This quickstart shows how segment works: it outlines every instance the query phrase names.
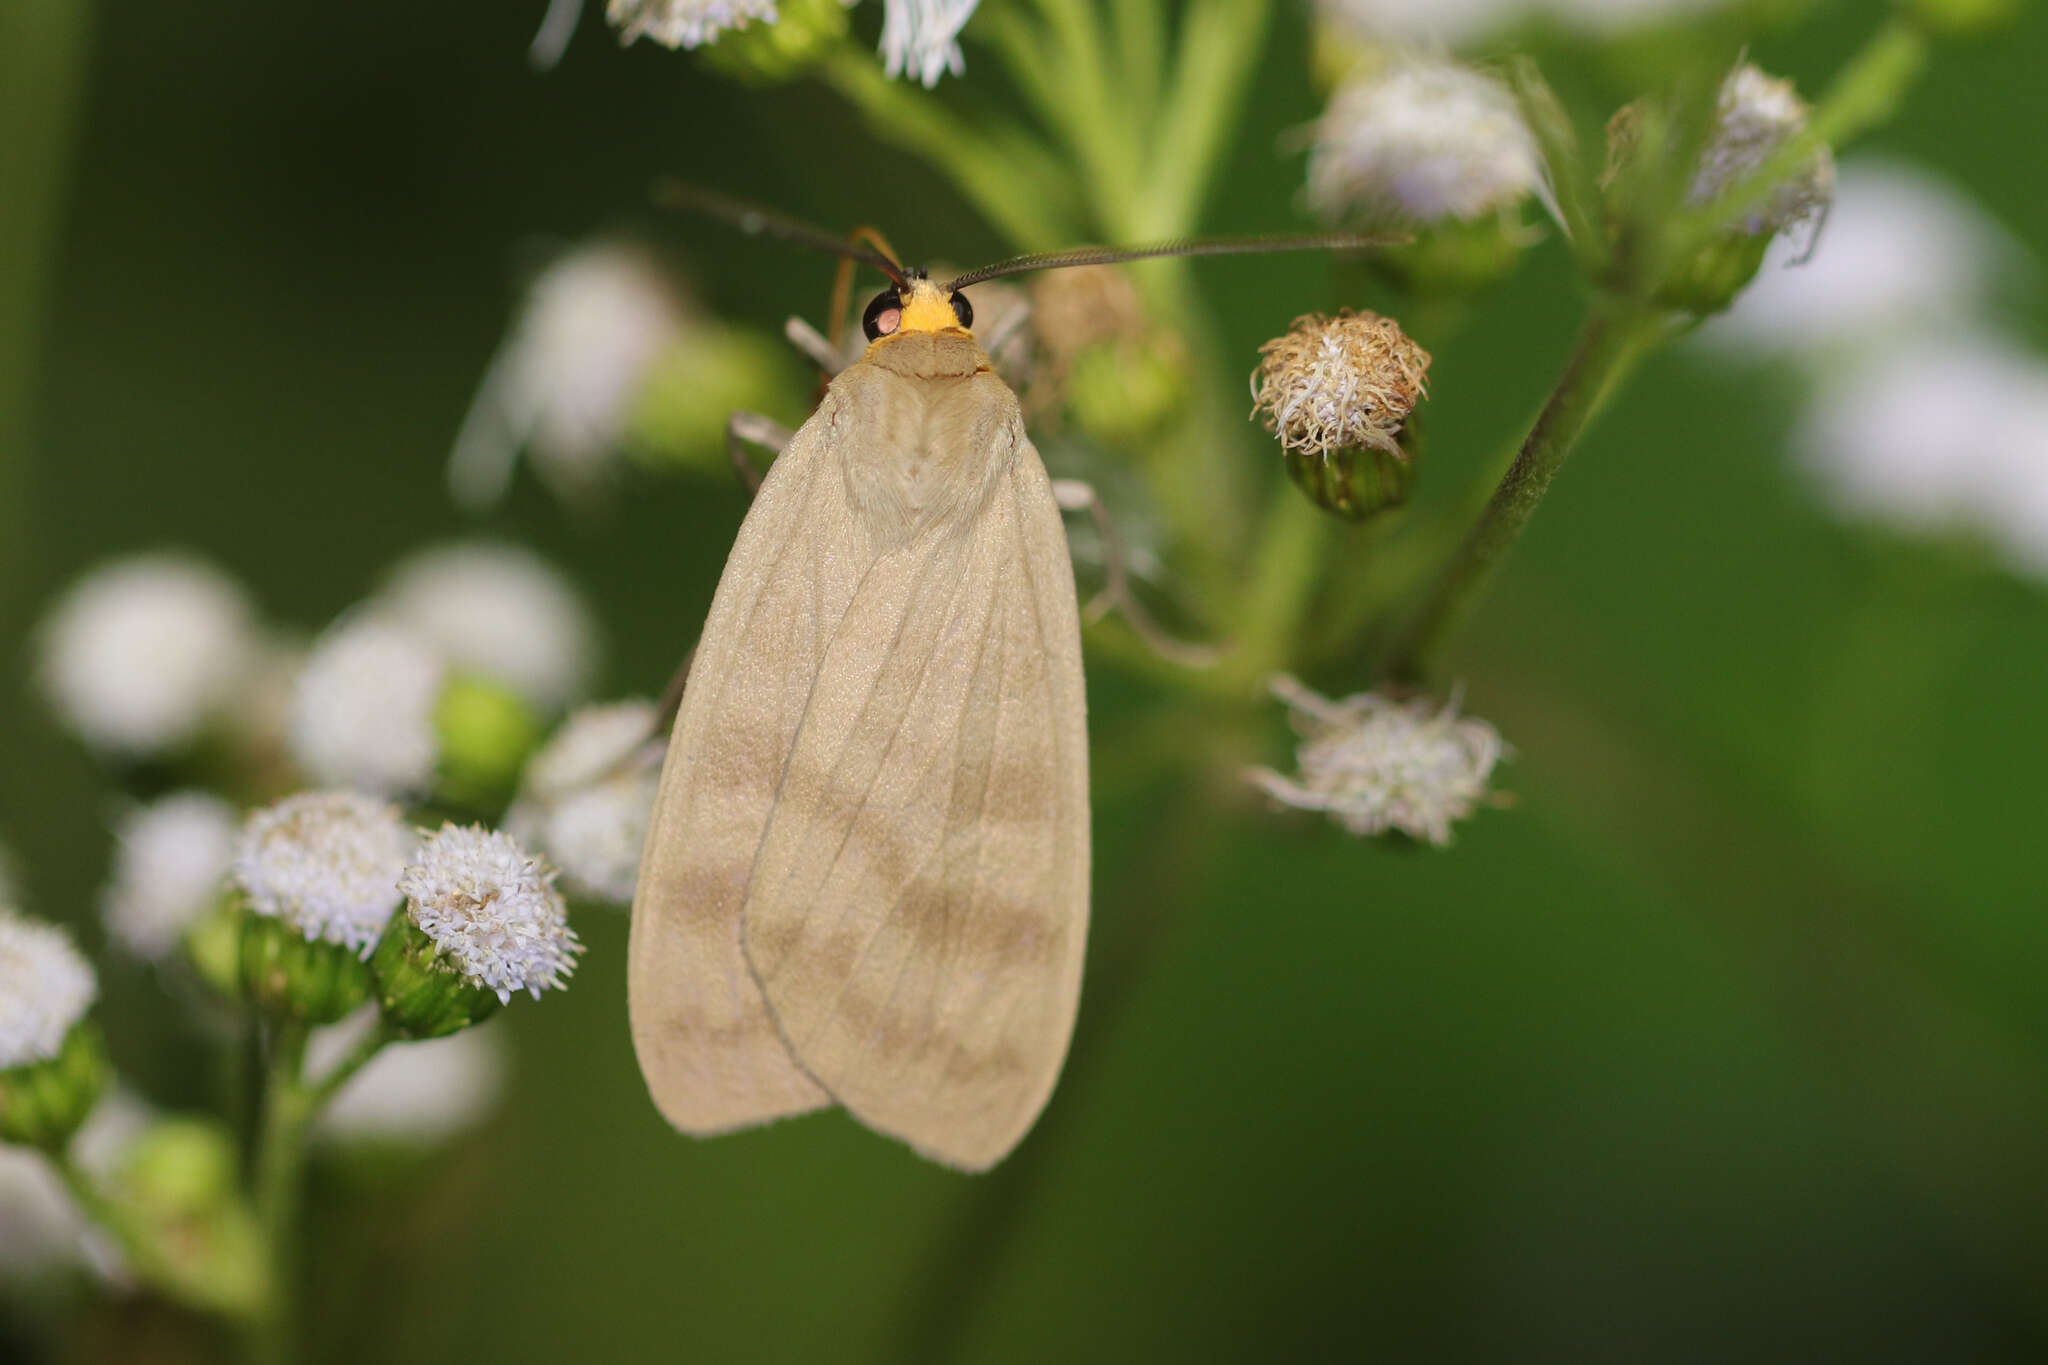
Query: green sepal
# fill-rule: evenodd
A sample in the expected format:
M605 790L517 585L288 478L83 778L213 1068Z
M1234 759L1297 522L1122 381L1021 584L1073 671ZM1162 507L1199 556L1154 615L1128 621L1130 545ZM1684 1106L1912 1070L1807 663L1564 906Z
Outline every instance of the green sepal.
M313 1025L336 1022L369 998L370 969L358 952L346 946L308 937L282 919L244 910L240 938L240 977L243 994L258 1010L270 1015Z
M1297 450L1286 451L1287 471L1295 483L1314 503L1346 519L1360 521L1405 502L1414 484L1415 462L1405 454L1377 448L1347 448L1326 454Z
M445 1036L475 1024L495 1013L503 1004L495 992L471 981L415 922L404 906L392 916L370 962L377 1002L385 1025L404 1037L417 1040Z
M1773 234L1768 232L1752 234L1737 229L1723 234L1687 261L1679 263L1656 290L1655 301L1662 306L1704 317L1726 310L1759 271Z
M67 1033L54 1057L0 1071L0 1141L30 1145L52 1152L61 1150L77 1130L107 1087L111 1071L97 1023L84 1018Z

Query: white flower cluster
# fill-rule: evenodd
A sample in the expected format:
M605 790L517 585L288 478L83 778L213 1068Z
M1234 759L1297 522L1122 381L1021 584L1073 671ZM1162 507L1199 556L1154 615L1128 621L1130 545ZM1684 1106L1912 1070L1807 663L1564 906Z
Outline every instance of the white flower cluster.
M541 849L561 869L567 886L578 896L624 904L632 899L659 781L661 748L655 733L657 707L650 701L635 699L586 708L572 715L528 764L520 795L506 818L507 829L519 839Z
M55 926L25 918L0 906L0 1069L8 1069L54 1058L73 1027L84 1017L97 995L96 975L65 933Z
M1813 377L1809 400L1792 445L1824 500L1844 516L1881 522L1905 533L1978 539L2018 572L2048 579L2048 358L2010 335L1993 312L1992 300L2020 274L2023 258L2010 239L1959 191L1905 165L1855 160L1843 166L1833 207L1810 263L1772 271L1793 249L1777 250L1755 283L1702 339L1725 357L1762 355L1801 362Z
M963 74L964 65L957 38L980 0L886 0L880 48L888 76L915 75L927 87L935 86L942 73ZM608 0L607 18L627 43L643 35L669 47L694 48L751 22L775 23L778 17L774 0Z
M1285 675L1274 680L1271 690L1290 707L1292 721L1303 740L1297 751L1298 781L1264 769L1251 770L1247 778L1279 802L1297 808L1326 812L1354 835L1369 836L1395 830L1439 846L1450 842L1452 823L1470 815L1487 797L1490 775L1507 750L1495 727L1478 718L1458 715L1455 705L1423 699L1396 701L1370 692L1330 701Z
M582 947L568 925L565 902L554 886L554 870L527 854L511 835L474 826L447 825L425 839L398 882L414 921L472 982L496 992L506 1002L514 990L525 990L537 999L543 989L562 987Z
M668 47L691 49L717 38L722 32L744 27L751 22L774 23L778 16L774 0L609 0L606 9L606 20L620 32L621 42L631 42L643 36Z
M39 681L56 713L91 746L120 757L141 758L184 747L230 706L238 685L259 647L253 609L238 584L209 564L179 553L150 553L104 563L77 581L53 605L41 626Z
M511 545L478 542L432 547L400 563L377 595L337 623L317 642L296 683L291 709L290 746L294 759L316 782L395 798L419 795L431 788L440 754L436 710L451 673L470 673L510 689L538 710L552 710L579 696L595 666L597 631L582 598L558 571L530 551Z
M1502 82L1473 68L1447 60L1408 55L1366 69L1339 88L1318 124L1308 170L1307 195L1311 208L1324 218L1383 217L1428 222L1449 218L1469 220L1509 207L1531 193L1547 193L1541 156L1511 92Z
M396 808L355 792L315 791L297 794L250 816L233 855L232 874L255 912L282 918L309 938L346 946L368 956L401 898L399 881L419 842Z
M240 823L233 807L218 798L200 791L184 791L126 812L116 826L113 871L101 899L110 936L138 958L160 961L219 898L235 849Z

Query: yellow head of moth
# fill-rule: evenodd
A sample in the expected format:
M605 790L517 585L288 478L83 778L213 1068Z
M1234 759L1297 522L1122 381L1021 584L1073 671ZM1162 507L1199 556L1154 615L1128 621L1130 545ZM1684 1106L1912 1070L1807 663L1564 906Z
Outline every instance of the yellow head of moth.
M956 289L946 289L932 282L923 270L906 272L902 283L884 290L869 303L863 315L863 331L873 346L896 337L920 333L971 336L973 310L965 295Z

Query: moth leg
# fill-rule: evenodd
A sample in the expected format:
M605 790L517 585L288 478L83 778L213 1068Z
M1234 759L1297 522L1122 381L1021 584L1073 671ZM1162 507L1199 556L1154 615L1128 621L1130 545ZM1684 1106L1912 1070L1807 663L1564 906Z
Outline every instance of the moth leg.
M760 414L748 412L735 412L728 418L726 436L727 450L736 472L750 495L758 493L764 476L754 466L746 451L746 446L752 444L779 454L794 436L789 429Z
M786 339L809 358L830 378L855 363L859 356L849 356L836 347L817 329L800 317L792 316L785 323L784 332Z
M1093 486L1080 480L1052 479L1054 498L1063 511L1089 512L1103 541L1106 581L1101 591L1082 609L1083 621L1093 624L1114 609L1120 610L1129 628L1158 655L1183 666L1201 668L1214 666L1222 652L1215 647L1177 640L1154 621L1130 588L1124 543L1107 508Z

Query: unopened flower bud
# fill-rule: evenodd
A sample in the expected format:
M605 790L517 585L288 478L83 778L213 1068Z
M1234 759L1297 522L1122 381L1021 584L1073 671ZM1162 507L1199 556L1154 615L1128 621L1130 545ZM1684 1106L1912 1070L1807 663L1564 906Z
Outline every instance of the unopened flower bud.
M481 677L459 675L449 678L436 704L434 719L440 755L435 793L444 801L467 810L499 809L516 785L520 769L540 739L540 722L528 705L512 691Z
M1404 499L1413 474L1401 439L1416 405L1425 394L1430 357L1389 318L1346 310L1334 316L1310 315L1297 319L1287 334L1260 347L1264 359L1252 378L1255 416L1263 414L1267 428L1279 437L1292 478L1319 504L1348 517L1362 517Z
M354 793L310 791L253 814L242 833L233 866L233 878L246 897L249 912L242 927L240 966L244 990L264 1010L316 1024L336 1020L367 998L370 976L365 961L399 900L398 880L417 842L395 808Z
M109 1069L98 1029L85 1017L98 992L94 971L60 929L0 910L0 1140L57 1150L75 1133L107 1084Z
M213 1119L167 1117L152 1121L127 1143L108 1177L109 1191L129 1221L129 1237L140 1243L132 1271L171 1298L211 1312L244 1316L269 1296L270 1264L255 1217L239 1193L237 1147L231 1134Z
M1186 353L1173 333L1160 330L1092 346L1076 356L1066 378L1067 400L1076 423L1086 431L1112 444L1136 442L1154 432L1184 405L1188 386Z
M1371 836L1393 831L1440 846L1450 842L1450 824L1469 816L1487 798L1490 774L1507 749L1493 726L1475 717L1458 715L1455 703L1440 704L1425 698L1397 701L1372 692L1333 700L1324 698L1289 676L1274 679L1271 690L1287 704L1302 742L1297 751L1298 780L1262 768L1249 771L1246 778L1278 802L1298 808L1325 812L1356 836Z

